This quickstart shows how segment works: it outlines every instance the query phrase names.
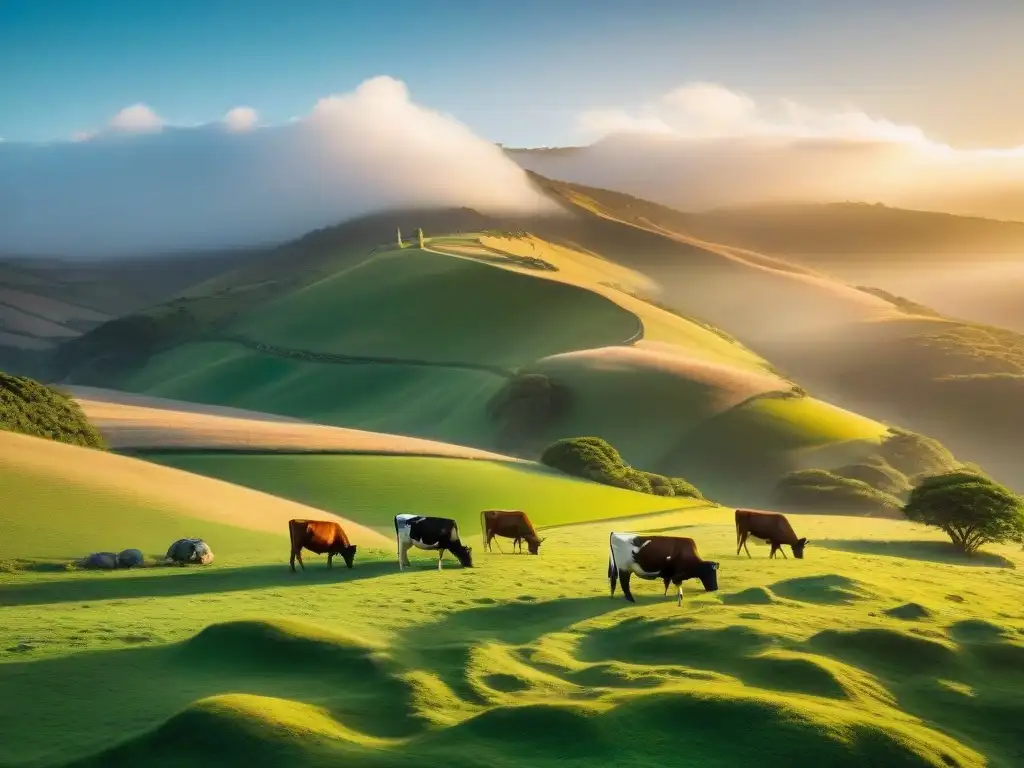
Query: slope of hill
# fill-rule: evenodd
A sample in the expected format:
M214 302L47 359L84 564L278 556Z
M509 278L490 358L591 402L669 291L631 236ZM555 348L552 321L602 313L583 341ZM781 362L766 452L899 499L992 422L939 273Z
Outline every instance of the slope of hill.
M208 541L218 557L243 560L253 557L283 556L288 552L287 520L306 517L340 520L353 541L371 547L390 547L388 540L364 527L313 508L237 486L135 459L0 431L0 486L15 503L4 507L4 536L0 538L0 559L32 565L37 559L70 561L94 551L112 551L133 547L161 557L175 539L199 535Z
M135 452L209 450L221 452L288 453L353 453L428 456L516 462L513 458L462 446L390 434L313 424L294 419L224 407L206 406L154 397L144 397L86 387L70 387L70 391L87 417L114 450Z

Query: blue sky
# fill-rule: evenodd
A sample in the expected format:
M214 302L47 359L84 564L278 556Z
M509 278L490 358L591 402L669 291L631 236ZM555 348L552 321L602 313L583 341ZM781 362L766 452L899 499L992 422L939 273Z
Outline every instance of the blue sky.
M100 127L123 107L142 101L173 124L215 121L235 105L253 106L265 122L277 123L307 112L319 97L350 91L367 78L384 73L406 82L415 101L451 114L488 139L520 147L578 142L576 115L594 108L630 108L692 80L712 81L765 100L782 96L823 108L846 102L889 120L918 125L937 138L964 146L1024 145L1024 60L1019 33L1024 29L1024 1L894 0L890 2L686 0L447 0L322 1L132 0L0 0L0 136L9 141L45 141Z

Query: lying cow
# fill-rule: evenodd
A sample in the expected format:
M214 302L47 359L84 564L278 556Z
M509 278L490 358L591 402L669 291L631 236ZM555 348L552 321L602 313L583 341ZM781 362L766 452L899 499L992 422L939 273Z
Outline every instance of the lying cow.
M786 557L782 545L790 545L796 559L803 559L804 549L807 543L807 538L798 538L785 515L776 512L741 509L735 509L735 522L737 538L737 556L742 548L751 557L745 542L749 536L766 541L771 544L770 558L774 558L778 550Z
M296 558L304 572L304 565L301 553L303 548L317 554L328 553L327 566L332 569L333 556L341 554L348 568L352 568L358 545L351 544L345 532L337 522L331 521L305 520L293 519L288 523L291 546L290 567L292 572L296 572L295 565Z
M534 555L538 554L540 544L546 539L539 538L530 520L524 512L517 510L486 510L481 512L481 526L485 550L491 551L491 543L495 536L500 536L513 539L513 551L518 547L521 554L523 540L527 543L529 553Z
M464 567L472 567L471 547L467 547L461 542L456 522L450 519L409 514L399 514L394 517L400 571L410 565L407 554L412 545L420 549L438 551L438 570L442 569L442 560L445 550L450 551Z
M664 582L666 595L670 582L677 586L677 606L682 604L682 581L692 578L699 579L707 592L718 590L717 572L720 563L701 559L693 538L666 536L646 536L629 533L612 533L610 535L610 556L608 575L613 597L617 580L626 599L631 602L635 602L630 589L630 578L635 573L640 579L651 580L661 578Z

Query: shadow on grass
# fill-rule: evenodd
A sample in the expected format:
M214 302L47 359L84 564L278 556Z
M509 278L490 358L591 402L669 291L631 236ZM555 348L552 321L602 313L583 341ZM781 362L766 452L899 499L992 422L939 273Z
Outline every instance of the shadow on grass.
M818 543L820 547L860 554L879 555L957 565L985 567L1016 568L1015 564L1001 555L995 553L980 551L971 556L966 556L955 549L951 543L936 541L881 541L852 539L850 540L824 540Z
M562 631L579 622L624 608L623 602L603 597L562 598L546 601L492 604L451 613L436 622L414 626L402 633L393 645L416 657L417 665L435 671L453 691L466 700L482 703L486 700L472 688L466 677L471 647L488 640L517 645L531 644L547 634Z
M292 574L287 563L227 568L197 566L182 568L145 569L129 576L118 573L93 573L41 580L29 583L0 585L0 606L32 605L149 597L168 597L251 590L272 587L280 588L339 583L399 573L396 561L357 562L352 570L341 564L329 569L324 565L307 565L307 570Z

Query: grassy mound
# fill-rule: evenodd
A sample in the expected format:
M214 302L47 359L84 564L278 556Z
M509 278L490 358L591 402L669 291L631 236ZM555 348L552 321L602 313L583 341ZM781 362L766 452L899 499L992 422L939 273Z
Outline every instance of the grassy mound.
M628 341L641 330L637 318L611 301L576 286L533 277L427 251L410 248L377 254L370 260L268 304L233 324L229 330L270 345L330 353L515 366L554 353ZM439 311L439 297L454 297Z
M179 538L200 535L209 542L219 561L287 554L287 521L294 517L332 518L327 513L285 500L139 460L0 431L0 487L19 503L8 506L4 514L5 535L0 540L0 559L15 569L20 562L30 567L34 561L70 561L94 551L116 551L131 547L162 557L170 543ZM338 517L353 540L368 546L390 545L385 538Z
M783 510L897 516L901 514L902 502L896 497L876 489L866 482L821 469L792 471L779 480L774 492L774 503Z
M479 511L489 508L525 509L536 526L546 526L583 522L595 517L614 518L700 504L694 500L651 496L580 480L527 464L402 456L254 455L168 453L150 456L154 461L329 510L366 525L393 534L393 515L406 511L455 518L468 534L479 531Z
M73 445L95 448L105 448L104 441L74 400L34 380L0 372L0 429L43 438Z
M541 359L527 368L526 372L543 374L566 391L569 402L563 417L553 419L532 432L530 444L535 448L570 434L596 434L617 446L629 462L642 467L657 466L687 431L709 418L764 392L789 390L792 385L765 371L755 371L686 355L681 347L642 342L638 347L609 347L573 352Z
M876 448L888 429L879 423L816 399L794 394L768 394L755 397L701 423L686 434L655 470L668 474L684 474L712 497L725 498L736 504L758 503L785 472L824 460L830 465L844 463L841 457L862 455Z

